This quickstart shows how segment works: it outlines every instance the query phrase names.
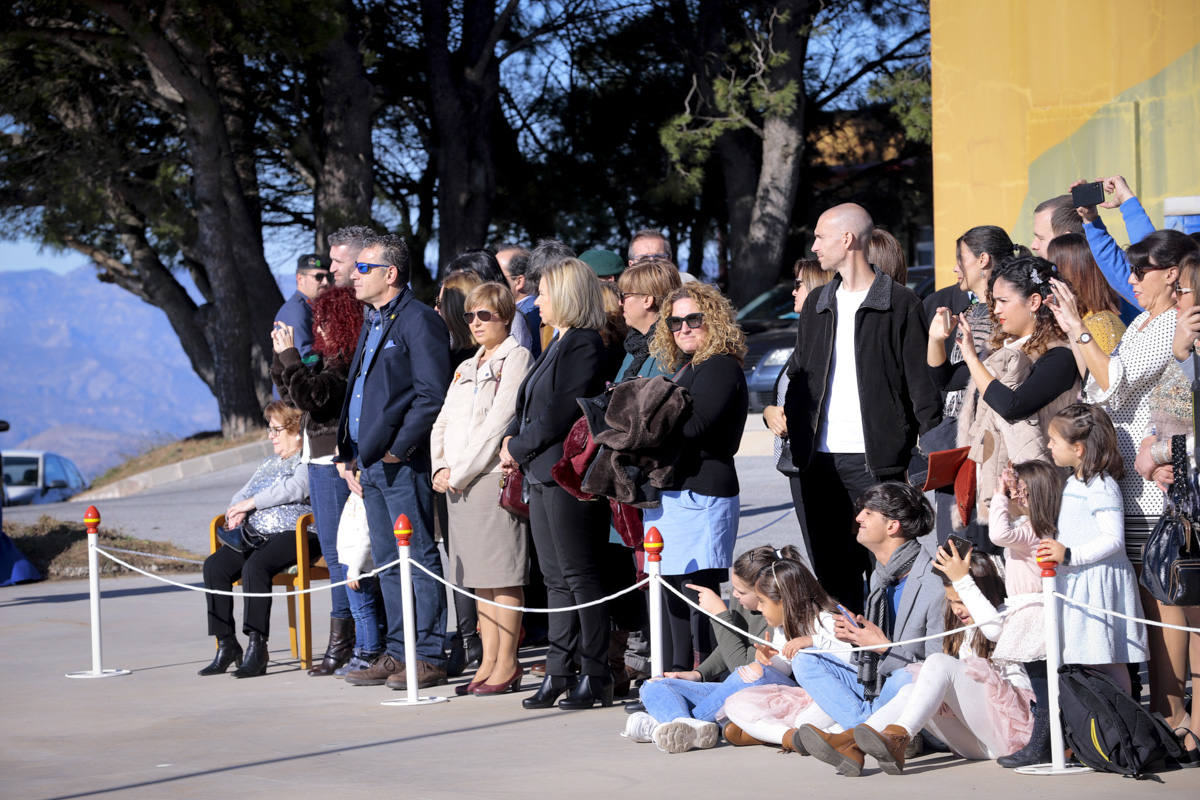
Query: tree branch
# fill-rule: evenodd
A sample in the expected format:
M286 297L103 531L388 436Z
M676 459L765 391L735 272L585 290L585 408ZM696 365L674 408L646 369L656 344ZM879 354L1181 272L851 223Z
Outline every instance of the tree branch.
M899 55L903 48L929 34L930 30L926 28L915 32L898 43L887 52L870 61L866 62L846 79L815 101L816 106L823 107L843 93L863 77L889 61L899 58L909 58L924 54L909 54Z

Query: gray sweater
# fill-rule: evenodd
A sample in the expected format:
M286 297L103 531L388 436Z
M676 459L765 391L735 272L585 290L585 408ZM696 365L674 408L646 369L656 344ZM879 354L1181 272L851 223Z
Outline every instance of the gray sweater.
M717 641L717 648L697 667L704 682L721 681L736 668L755 661L755 650L751 641L745 637L714 621L712 624ZM760 613L747 611L732 595L728 602L726 611L718 615L722 619L758 638L763 638L767 627L766 619Z

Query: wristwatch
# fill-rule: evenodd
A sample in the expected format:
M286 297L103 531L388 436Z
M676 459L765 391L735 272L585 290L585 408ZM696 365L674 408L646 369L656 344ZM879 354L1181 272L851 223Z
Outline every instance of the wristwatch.
M1071 547L1064 547L1064 554L1062 562L1063 566L1070 565L1071 557Z
M1084 345L1092 341L1093 339L1092 335L1087 331L1083 331L1076 340L1078 344Z

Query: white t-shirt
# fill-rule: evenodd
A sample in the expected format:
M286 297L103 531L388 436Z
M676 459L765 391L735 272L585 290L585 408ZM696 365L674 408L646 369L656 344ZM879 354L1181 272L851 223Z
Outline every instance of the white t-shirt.
M865 442L857 380L854 334L855 316L868 291L849 292L839 287L836 293L837 319L829 381L817 441L817 451L832 453L865 453Z

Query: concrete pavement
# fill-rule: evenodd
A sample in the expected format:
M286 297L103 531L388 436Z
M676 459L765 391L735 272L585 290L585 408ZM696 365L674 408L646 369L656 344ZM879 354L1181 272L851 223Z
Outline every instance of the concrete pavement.
M130 676L97 680L68 680L63 673L90 668L86 582L73 580L0 589L0 683L4 688L4 722L0 736L0 796L16 798L192 798L371 797L440 798L586 798L853 797L869 791L891 799L971 796L1053 800L1152 797L1158 800L1200 797L1200 769L1163 774L1160 786L1094 774L1057 778L1023 777L988 762L967 763L942 753L915 760L901 777L884 776L872 764L861 779L841 778L823 763L763 747L731 747L671 756L619 737L626 716L617 708L575 712L522 710L518 701L537 684L527 676L522 693L488 698L454 698L451 685L432 690L451 701L423 707L382 707L379 701L404 697L382 687L352 687L332 678L308 678L288 655L285 604L277 601L273 613L273 662L266 677L244 680L195 674L212 656L212 641L203 635L203 601L197 593L169 588L145 578L105 579L103 605L105 666L133 669ZM314 620L328 613L327 594L314 595ZM539 657L540 651L526 651L526 661Z

